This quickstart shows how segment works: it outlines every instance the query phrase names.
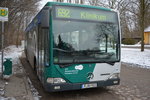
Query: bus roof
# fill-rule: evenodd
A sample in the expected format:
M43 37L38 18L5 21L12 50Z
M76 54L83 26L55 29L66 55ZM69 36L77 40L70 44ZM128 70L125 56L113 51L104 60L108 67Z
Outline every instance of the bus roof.
M77 4L67 3L53 2L47 2L47 4L45 6L60 5L69 6L84 7L87 8L92 8L105 10L112 11L112 9L110 9L98 6L85 5Z

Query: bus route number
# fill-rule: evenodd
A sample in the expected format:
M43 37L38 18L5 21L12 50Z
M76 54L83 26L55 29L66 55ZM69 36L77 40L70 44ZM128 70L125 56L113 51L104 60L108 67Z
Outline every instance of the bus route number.
M69 18L70 18L70 10L69 9L65 9L59 8L58 10L57 8L58 16L58 17Z

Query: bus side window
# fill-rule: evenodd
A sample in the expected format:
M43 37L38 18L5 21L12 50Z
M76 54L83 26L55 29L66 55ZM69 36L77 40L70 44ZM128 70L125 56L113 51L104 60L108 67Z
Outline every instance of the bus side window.
M49 65L49 60L50 62L49 55L50 57L49 52L50 47L49 40L49 29L45 29L43 30L44 32L44 58L45 66L48 67Z

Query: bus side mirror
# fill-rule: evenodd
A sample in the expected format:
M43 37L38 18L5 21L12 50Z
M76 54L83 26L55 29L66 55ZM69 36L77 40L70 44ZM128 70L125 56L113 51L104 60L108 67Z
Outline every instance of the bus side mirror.
M50 15L49 17L50 13L50 10L48 9L44 9L43 11L42 9L41 16L41 26L42 28L46 28L49 27L49 23Z

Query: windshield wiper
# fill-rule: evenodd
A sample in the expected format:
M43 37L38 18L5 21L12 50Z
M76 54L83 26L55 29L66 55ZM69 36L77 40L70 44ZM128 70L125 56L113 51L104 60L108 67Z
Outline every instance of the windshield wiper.
M79 60L74 57L73 58L72 62L68 63L63 63L58 65L62 68L72 66L74 64L79 64Z
M106 61L102 63L106 63L113 66L115 63L116 62L112 62Z
M69 53L74 51L70 51L58 48L52 48L55 50L65 52L69 52Z
M114 55L114 53L110 53L100 52L89 52L88 55L92 57L99 58L106 58L104 59L108 58L107 59Z

